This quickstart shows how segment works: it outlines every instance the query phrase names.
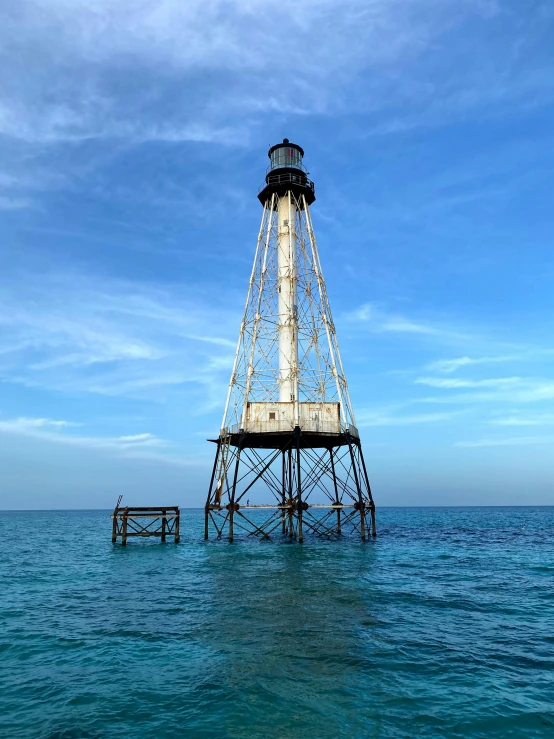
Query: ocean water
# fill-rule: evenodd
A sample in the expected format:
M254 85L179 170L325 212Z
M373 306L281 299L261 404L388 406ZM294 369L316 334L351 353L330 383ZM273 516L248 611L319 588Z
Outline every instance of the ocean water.
M364 545L353 539L304 543L202 542L202 511L183 511L181 544L133 539L126 548L112 544L109 511L5 512L0 514L0 732L1 739L166 739L302 739L443 737L554 737L554 508L378 508L379 538Z

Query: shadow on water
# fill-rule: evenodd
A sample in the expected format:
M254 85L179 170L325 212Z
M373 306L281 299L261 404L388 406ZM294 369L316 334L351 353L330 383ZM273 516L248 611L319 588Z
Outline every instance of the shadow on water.
M347 541L345 548L331 542L306 546L253 546L246 544L208 548L208 562L212 585L212 595L205 640L226 658L220 678L228 703L224 719L227 737L244 737L245 722L254 736L279 737L288 736L305 737L336 737L357 735L372 719L371 712L359 702L360 691L367 690L372 671L371 655L364 640L360 638L360 625L370 623L376 618L372 611L371 590L367 576L375 565L376 551L370 546Z

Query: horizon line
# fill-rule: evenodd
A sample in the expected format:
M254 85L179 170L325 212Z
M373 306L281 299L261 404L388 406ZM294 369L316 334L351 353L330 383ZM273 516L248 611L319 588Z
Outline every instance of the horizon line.
M512 505L496 504L466 504L462 505L392 505L376 506L376 510L403 508L417 509L430 508L442 509L465 508L553 508L554 504L516 504ZM7 509L0 509L0 513L19 512L62 512L113 511L113 508L43 508L13 509L9 508ZM180 510L203 511L205 507L177 506ZM173 506L160 506L160 508L168 508ZM135 506L128 506L132 508Z

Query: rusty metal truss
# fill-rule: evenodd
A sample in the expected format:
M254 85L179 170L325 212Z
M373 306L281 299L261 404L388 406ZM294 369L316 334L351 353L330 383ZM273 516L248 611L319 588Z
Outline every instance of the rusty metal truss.
M126 546L128 537L159 537L164 543L167 537L173 536L176 544L180 541L180 512L178 506L166 507L120 507L121 495L112 515L112 543L116 542L118 537L121 537L121 545Z
M309 209L316 195L303 170L292 167L276 173L290 178L285 184L272 182L275 172L271 169L259 198L264 206L240 332L219 435L214 441L217 447L205 509L205 536L227 537L231 542L238 534L266 538L279 536L303 541L305 535L335 538L351 533L365 540L369 534L375 536L375 508L337 339ZM301 160L302 148L285 142L269 150L272 167L281 156Z
M229 445L224 438L216 441L218 448L212 475L205 519L205 539L209 538L210 530L219 538L226 536L232 542L236 534L257 537L264 539L283 537L296 539L302 543L305 533L332 539L348 534L356 534L363 540L376 533L375 512L368 476L359 439L348 433L325 440L326 446L312 447L313 440L304 438L299 428L294 433L280 438L278 447L264 448L259 446L260 440L244 432ZM265 503L250 505L250 498L261 492L265 497ZM222 465L225 470L223 478L217 478L217 471Z
M356 426L317 247L308 205L304 196L297 197L290 191L284 198L273 194L264 207L246 301L222 423L221 433L237 431L244 426L248 402L273 404L280 401L281 379L279 368L279 328L283 321L282 310L279 304L280 277L278 259L280 239L279 226L279 205L286 201L289 205L290 221L286 226L294 238L296 246L292 278L294 282L296 302L291 307L291 317L296 332L297 362L291 369L297 384L296 402L339 403L341 412L341 423L344 430Z

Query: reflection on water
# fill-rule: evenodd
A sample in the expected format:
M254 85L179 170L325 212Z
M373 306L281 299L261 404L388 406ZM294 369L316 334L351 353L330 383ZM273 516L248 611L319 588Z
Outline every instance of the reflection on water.
M372 670L370 650L360 637L359 625L373 622L370 583L362 577L373 566L375 550L358 545L345 551L332 545L317 550L296 546L266 547L245 547L232 552L232 567L229 569L229 552L222 547L211 549L208 560L213 574L214 612L209 614L211 628L206 639L227 657L222 680L233 697L230 708L226 713L225 726L229 737L243 737L245 721L255 736L280 737L313 730L315 716L320 736L341 736L346 729L362 728L369 715L367 706L360 705L359 697L366 687Z

